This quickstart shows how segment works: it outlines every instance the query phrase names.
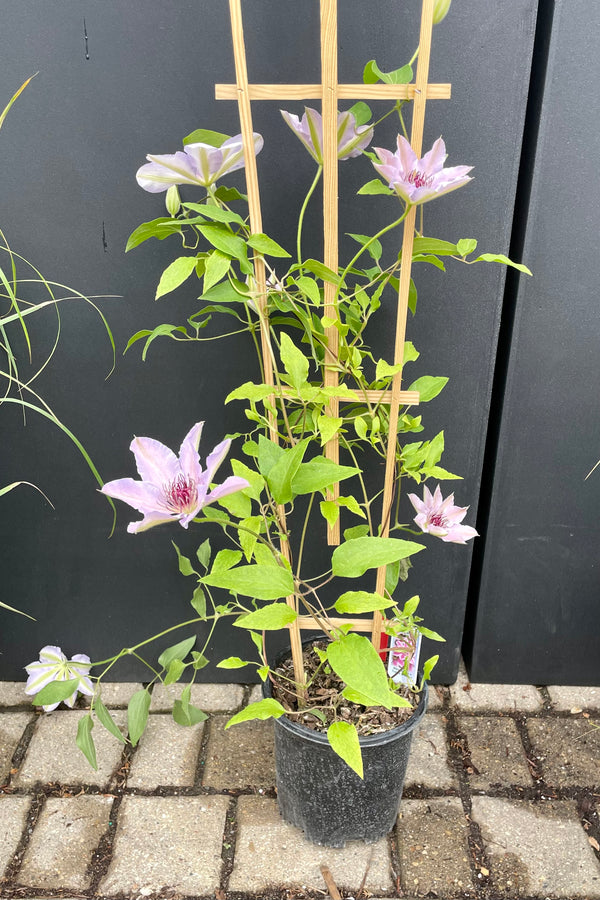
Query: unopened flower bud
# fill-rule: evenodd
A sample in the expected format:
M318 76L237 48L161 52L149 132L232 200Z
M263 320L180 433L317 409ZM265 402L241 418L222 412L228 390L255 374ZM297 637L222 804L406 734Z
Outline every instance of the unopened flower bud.
M449 10L451 4L451 0L435 0L434 7L433 20L433 24L439 24L446 16Z
M180 197L177 185L172 185L167 189L165 200L166 208L169 214L174 217L178 214L181 204Z

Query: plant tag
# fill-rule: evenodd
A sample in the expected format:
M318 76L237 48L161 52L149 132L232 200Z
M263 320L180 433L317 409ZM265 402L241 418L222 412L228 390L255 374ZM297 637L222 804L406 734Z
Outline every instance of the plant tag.
M421 645L421 633L404 632L394 636L390 636L390 641L388 659L388 674L397 684L413 684L417 682L418 668ZM408 667L405 669L408 659ZM408 674L403 674L404 670Z

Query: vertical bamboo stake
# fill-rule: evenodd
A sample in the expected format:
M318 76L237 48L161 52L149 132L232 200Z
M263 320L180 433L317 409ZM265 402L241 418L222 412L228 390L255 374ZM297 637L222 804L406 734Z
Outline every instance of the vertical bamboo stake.
M253 233L262 233L262 220L256 159L254 146L252 116L248 85L247 67L241 10L241 0L230 0L230 12L238 98L238 104L244 152L251 229ZM269 330L269 325L266 307L266 283L264 258L255 254L255 281L258 294L258 304L261 332L261 346L263 359L265 383L274 386L274 359ZM301 686L305 683L300 629L297 620L289 626L292 657L296 682ZM272 441L278 442L276 415L269 412L270 434ZM280 545L282 555L289 561L290 557L289 543L282 537ZM298 613L298 602L293 594L286 598L286 602ZM283 508L279 508L279 514L285 523Z
M411 134L411 145L417 156L421 157L433 22L434 0L423 0L414 104ZM403 364L404 348L416 213L416 206L412 206L405 220L402 250L402 261L397 312L394 364ZM399 403L398 395L401 389L402 375L401 369L393 378L389 418L389 428L382 512L381 536L388 537L390 528L396 472L396 450ZM376 650L380 648L383 617L381 612L374 612L372 640ZM383 594L385 587L386 566L378 568L376 589L378 593Z
M324 264L337 273L338 269L338 150L337 127L338 112L337 21L337 0L320 0L322 98L323 148L323 211L324 233ZM339 342L338 329L333 325L326 329L327 347L325 354L326 367L324 377L325 387L338 387L337 361ZM338 316L335 302L336 285L324 282L324 313L326 317L337 320ZM337 463L339 459L339 444L336 436L325 445L325 456ZM340 541L339 517L334 526L326 530L329 545L338 545ZM339 411L339 400L332 397L327 407L327 415L337 418ZM326 494L329 500L339 497L339 484L335 484L333 491Z

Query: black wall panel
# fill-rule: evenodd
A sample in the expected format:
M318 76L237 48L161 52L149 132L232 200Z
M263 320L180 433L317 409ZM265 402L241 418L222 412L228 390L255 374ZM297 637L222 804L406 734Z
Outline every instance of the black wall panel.
M206 419L204 451L240 425L235 404L221 405L232 386L255 375L252 351L241 338L190 346L155 342L144 364L136 348L121 356L130 334L163 321L179 322L195 308L193 287L153 303L155 285L175 249L167 242L150 242L125 256L125 239L138 223L162 214L162 198L142 192L133 178L148 152L173 153L183 136L199 126L238 132L236 104L214 101L214 83L234 80L227 3L212 0L72 2L68 0L1 0L0 83L5 100L29 74L40 72L12 110L1 133L0 224L12 246L52 278L91 294L120 295L99 301L117 341L117 368L108 380L110 348L94 311L78 303L64 304L60 347L39 385L50 405L87 446L105 480L135 473L128 446L133 434L153 436L176 448L193 422ZM109 539L111 513L74 446L47 423L29 414L25 428L18 410L4 406L0 415L2 484L22 478L36 482L54 502L54 509L26 487L1 499L0 535L3 551L2 599L34 613L36 624L0 611L3 633L0 678L16 678L45 642L99 658L186 615L190 587L177 571L170 539L191 553L201 537L174 526L132 537L124 532L131 513L121 505L115 535ZM429 103L425 147L442 134L450 152L449 164L474 164L476 180L466 188L425 208L426 233L452 240L476 235L482 250L508 250L537 5L535 0L461 1L435 31L431 80L453 83L453 100ZM471 503L470 523L475 520L504 276L502 269L487 264L472 268L450 263L446 275L426 266L416 272L420 310L408 333L422 353L411 374L449 375L451 384L425 411L428 438L445 427L447 467L466 476L454 486L459 503ZM244 4L251 81L315 81L319 79L317 0L255 0ZM364 63L374 56L385 71L405 63L418 41L419 2L343 0L340 6L340 79L360 82ZM268 140L259 160L266 229L291 245L296 212L313 175L312 163L280 119L276 103L254 105L255 124ZM457 668L472 548L437 543L415 566L405 590L421 594L427 622L448 638L437 674L440 681L452 681ZM394 214L386 202L353 194L373 174L366 159L340 165L342 231L374 232ZM54 322L51 314L31 327L37 363L51 344ZM382 356L391 352L392 301L375 338ZM315 255L320 252L318 205L308 214ZM131 659L113 677L138 678L142 672ZM243 653L224 629L215 641ZM229 673L209 668L202 673L207 679L228 678ZM391 125L380 143L392 146L396 131Z
M585 481L600 453L598 353L600 326L597 249L600 220L600 189L596 161L600 132L597 37L600 32L600 9L581 0L556 3L523 257L535 276L521 279L518 291L480 587L476 596L477 614L465 652L473 681L555 684L598 684L600 676L600 633L597 610L600 595L598 498L600 489L600 468Z

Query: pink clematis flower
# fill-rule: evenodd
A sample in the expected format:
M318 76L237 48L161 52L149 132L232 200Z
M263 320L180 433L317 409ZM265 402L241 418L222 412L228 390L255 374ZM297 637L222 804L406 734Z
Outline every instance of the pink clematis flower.
M29 664L25 668L29 676L25 688L25 694L34 695L38 693L48 684L54 681L68 681L74 679L79 679L79 684L70 697L63 701L68 707L73 708L79 692L92 697L94 692L91 681L88 676L91 665L90 657L83 654L76 654L69 661L59 647L48 645L40 650L39 660ZM52 711L59 706L59 702L43 706L44 711Z
M192 184L208 187L225 174L243 167L245 163L241 134L228 139L218 148L204 143L193 143L186 145L182 151L165 155L147 155L149 163L142 166L136 174L137 183L147 191L156 193L166 191L171 185ZM263 138L259 133L253 133L255 153L259 153L263 146Z
M444 499L438 484L433 495L425 485L423 500L413 494L407 495L418 514L414 520L423 532L439 537L445 542L451 542L463 544L468 540L479 535L473 527L460 525L469 507L460 508L454 505L454 493Z
M323 132L322 117L320 113L314 109L305 107L305 112L302 118L288 112L280 110L285 121L301 141L317 163L323 164ZM373 128L367 125L357 126L354 114L348 111L338 114L338 159L342 160L359 156L372 140L373 134Z
M205 470L201 468L198 451L203 422L194 425L183 441L178 458L168 447L157 441L147 437L135 438L130 445L142 482L127 477L106 483L101 490L104 494L127 503L143 514L144 519L128 524L128 532L137 533L168 521L178 521L185 529L203 507L241 489L249 487L249 483L243 478L232 476L209 492L209 488L217 470L229 451L231 440L225 440L218 444L207 457Z
M380 162L372 162L375 168L402 200L411 205L421 204L461 187L472 180L467 174L473 167L469 166L443 167L447 155L444 141L440 138L434 143L431 149L419 160L409 143L401 134L397 140L398 149L395 153L381 148L375 148Z

